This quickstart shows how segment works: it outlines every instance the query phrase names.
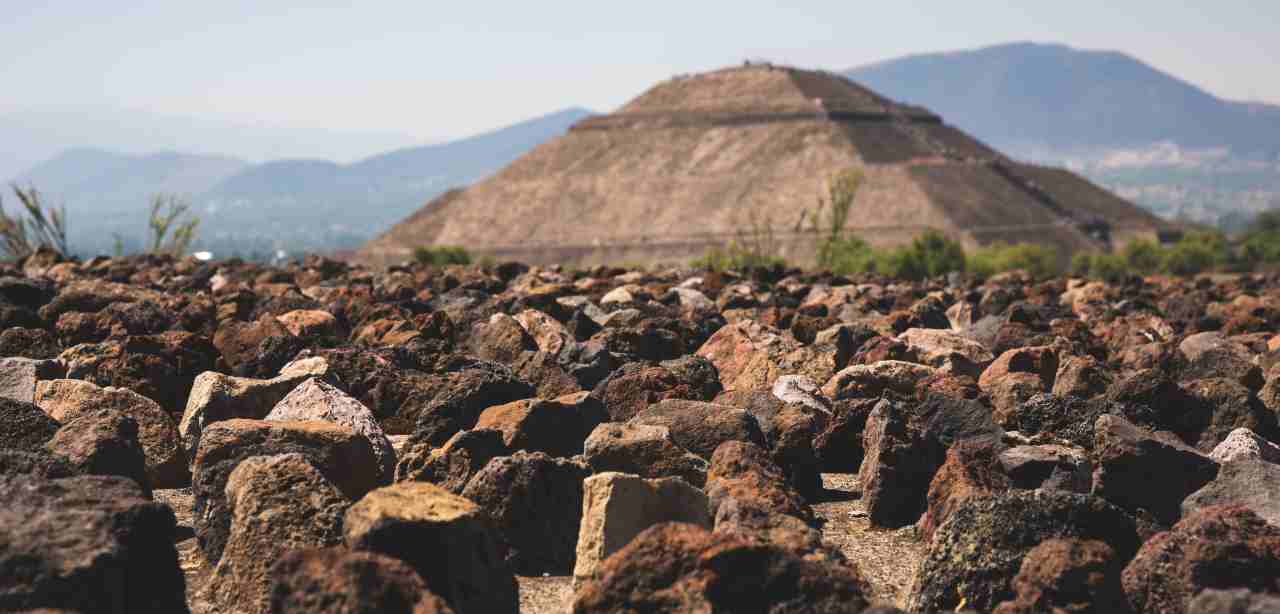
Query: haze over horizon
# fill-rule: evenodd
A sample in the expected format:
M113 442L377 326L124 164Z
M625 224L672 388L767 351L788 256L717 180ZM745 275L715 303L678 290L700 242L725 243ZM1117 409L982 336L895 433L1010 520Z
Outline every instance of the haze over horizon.
M1226 99L1280 103L1280 82L1266 77L1280 61L1280 41L1274 36L1280 5L1233 1L1218 2L1209 17L1203 10L1140 0L1115 10L1100 0L1086 0L1070 6L1027 6L992 0L955 4L913 2L877 7L874 16L848 5L795 6L774 2L676 4L663 0L631 13L584 11L568 3L511 6L489 2L442 6L403 2L315 8L296 1L200 3L138 0L107 5L80 0L48 5L30 0L9 0L0 15L0 79L11 86L0 104L0 115L21 110L129 109L172 116L366 136L317 146L312 157L347 161L366 154L372 143L435 142L474 134L573 105L608 111L663 78L754 59L839 70L904 55L971 48L1017 41L1032 41L1125 52ZM269 154L205 149L200 150L263 160Z

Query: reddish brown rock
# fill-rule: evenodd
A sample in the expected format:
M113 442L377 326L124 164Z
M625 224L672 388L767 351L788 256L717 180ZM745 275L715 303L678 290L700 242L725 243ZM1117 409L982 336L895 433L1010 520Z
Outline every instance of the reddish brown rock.
M627 365L612 373L595 387L591 394L603 404L612 421L625 422L650 405L667 399L679 399L697 401L710 401L721 389L718 373L708 360L699 358L697 368L675 371L664 366L645 366L635 363Z
M764 435L756 419L745 410L729 406L695 401L667 400L650 406L635 415L629 422L636 424L667 427L676 445L708 459L718 446L727 441L744 441L767 447Z
M1017 597L1001 604L994 610L994 614L1032 614L1044 612L1125 612L1129 610L1119 581L1124 562L1118 559L1113 549L1102 541L1073 539L1052 539L1043 542L1028 552L1012 585Z
M1106 393L1113 380L1110 370L1103 364L1091 356L1069 356L1061 359L1052 389L1053 394L1059 396L1074 396L1087 399L1096 397Z
M1187 446L1170 433L1145 431L1119 416L1104 415L1098 418L1095 427L1093 494L1129 510L1146 510L1163 523L1172 524L1180 515L1180 504L1184 498L1213 479L1218 472L1218 463Z
M566 574L572 569L582 511L582 481L591 474L584 462L549 457L541 452L530 453L518 451L509 456L495 458L472 477L462 492L462 496L480 505L493 523L499 543L505 546L507 562L518 572L527 575L546 573Z
M511 451L506 445L501 431L481 429L458 432L440 448L434 448L427 444L415 444L401 451L394 481L415 481L431 483L441 487L454 494L460 494L468 481L493 458L509 455Z
M1202 590L1244 588L1261 592L1273 592L1280 581L1280 529L1267 523L1245 508L1223 506L1205 508L1179 522L1169 531L1158 534L1147 541L1124 570L1122 578L1125 595L1136 613L1184 612L1193 597Z
M303 455L251 456L239 464L227 479L226 498L231 521L228 538L224 550L213 571L209 591L214 602L229 611L266 612L270 599L271 579L269 569L273 562L292 550L336 545L342 543L342 517L351 502L319 473Z
M473 502L430 484L411 482L402 482L372 491L349 509L344 519L345 542L351 550L375 553L403 561L421 577L429 590L442 598L457 612L493 612L499 614L515 614L518 610L517 584L498 547L492 526L482 509Z
M151 488L146 469L146 457L138 438L138 421L107 408L79 414L61 426L44 447L46 451L66 462L77 475L117 476L129 478L137 482L149 497Z
M43 381L37 386L36 404L58 421L65 423L85 413L106 410L135 419L138 425L138 439L144 454L147 479L152 488L182 488L190 482L186 460L179 442L177 427L172 417L152 400L126 389L98 387L91 383L78 380L55 379Z
M877 526L898 527L915 522L926 509L926 495L934 474L944 461L947 448L957 441L973 437L991 437L1000 435L988 410L978 401L935 396L922 403L892 402L884 400L877 404L868 418L864 434L865 455L859 471L859 478L863 488L863 497L871 522Z
M957 441L947 450L945 460L933 477L926 496L926 511L917 524L918 531L924 540L928 540L936 529L961 502L969 497L992 494L1008 490L1011 486L1010 480L1004 473L998 457L1005 447L994 436Z
M512 450L540 451L557 457L571 457L582 453L585 440L596 427L608 418L603 406L597 399L583 392L547 401L536 399L528 399L491 407L481 413L475 425L475 429L489 429L501 432L506 447Z
M745 442L731 441L719 446L713 456L708 474L706 490L716 531L746 535L798 551L811 552L822 549L821 538L815 529L815 515L801 494L789 484L784 473L760 447Z
M230 530L231 518L226 499L226 483L232 471L244 460L253 456L300 453L347 498L356 500L381 482L381 469L367 439L340 425L323 421L293 422L234 419L215 423L206 429L192 464L192 487L196 535L205 557L214 564L220 558Z
M0 477L0 541L0 610L9 611L48 608L79 612L131 613L136 612L186 612L184 580L174 545L177 534L174 514L165 504L153 502L135 481L115 476L84 476L51 480L25 476Z
M943 612L968 608L988 612L999 604L1015 597L1014 582L1028 552L1045 541L1057 538L1070 538L1102 541L1114 549L1118 561L1127 560L1140 544L1135 521L1123 511L1097 498L1073 493L1015 490L992 495L970 497L962 502L935 531L908 594L906 610L912 611Z
M712 612L766 611L861 612L866 606L866 584L854 567L846 563L802 558L787 549L739 535L709 532L690 524L666 523L649 528L605 561L596 579L584 583L575 594L573 610L581 614L627 611L669 611Z
M410 566L396 559L370 552L353 551L340 547L298 550L285 554L271 567L270 610L273 614L304 612L323 614L345 614L354 612L364 614L452 614L453 610L439 597L429 591L421 578Z
M706 482L707 460L677 445L672 439L669 429L665 427L639 424L606 422L599 425L584 442L584 458L595 473L610 471L635 474L645 478L679 477L699 488Z

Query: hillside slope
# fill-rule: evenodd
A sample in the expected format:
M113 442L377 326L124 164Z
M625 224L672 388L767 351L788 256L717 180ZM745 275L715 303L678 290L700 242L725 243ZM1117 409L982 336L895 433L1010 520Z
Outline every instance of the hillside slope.
M1112 51L1087 51L1054 44L1016 43L965 51L914 55L847 70L845 75L895 99L930 107L966 131L1000 146L1034 143L1058 147L1128 147L1169 140L1187 148L1229 147L1239 155L1280 156L1280 106L1224 101L1189 83L1154 68L1126 54Z

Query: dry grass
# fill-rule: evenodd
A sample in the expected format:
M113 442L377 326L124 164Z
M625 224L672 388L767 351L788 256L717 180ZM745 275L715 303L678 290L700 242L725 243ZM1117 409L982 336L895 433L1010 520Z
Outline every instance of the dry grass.
M869 598L874 603L904 606L907 592L923 555L924 546L917 537L913 526L893 530L872 528L859 497L861 490L856 474L823 474L823 484L830 495L829 500L813 505L817 515L825 521L822 531L825 542L841 551L849 560L853 561L870 584L871 592Z

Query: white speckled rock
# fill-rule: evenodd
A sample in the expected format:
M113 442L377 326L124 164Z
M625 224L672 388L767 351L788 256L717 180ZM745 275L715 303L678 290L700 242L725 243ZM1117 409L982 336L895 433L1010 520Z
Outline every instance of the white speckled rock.
M1211 458L1221 463L1237 460L1248 459L1258 459L1269 462L1280 464L1280 447L1263 438L1248 428L1236 428L1221 443L1216 446L1210 454Z
M396 457L393 446L371 411L357 400L331 385L314 378L306 381L296 387L275 406L264 419L270 421L293 421L316 420L332 422L346 427L369 440L382 471L383 483L390 483L395 471Z

